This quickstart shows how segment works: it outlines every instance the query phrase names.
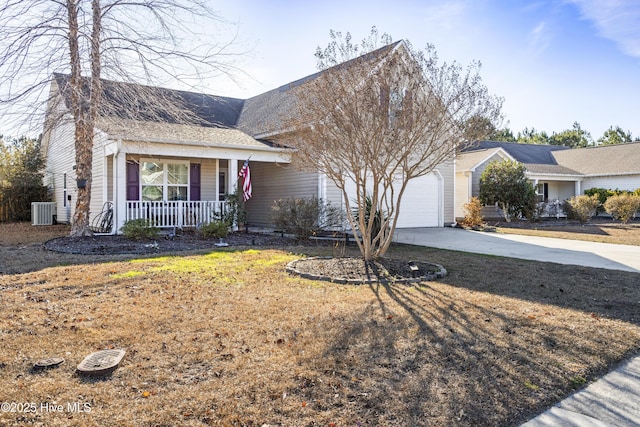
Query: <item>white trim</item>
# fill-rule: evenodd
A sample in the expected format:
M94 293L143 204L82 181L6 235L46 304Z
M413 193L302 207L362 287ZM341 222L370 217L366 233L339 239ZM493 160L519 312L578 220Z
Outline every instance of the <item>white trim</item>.
M437 188L438 186L438 227L444 227L444 177L438 169L434 169L433 172L436 176L438 183Z
M219 184L220 168L219 159L215 159L215 201L217 202L221 201L219 199Z
M587 178L608 177L630 176L633 176L640 175L640 167L639 170L635 172L631 172L611 173L604 173L588 174L584 174L580 175L580 177Z
M327 176L323 173L318 173L318 188L317 197L319 200L323 200L326 204L327 201L326 199L327 191Z
M280 151L274 149L266 150L261 150L251 146L223 146L217 147L209 145L195 146L180 144L154 143L155 141L146 142L122 140L120 150L128 154L139 155L146 157L192 158L203 159L223 159L227 160L236 159L245 159L250 156L253 161L268 162L291 163L290 153L284 150ZM116 140L110 140L105 149L112 151L116 151Z
M227 194L234 194L236 190L238 181L238 172L239 174L238 163L239 159L229 159L227 163L228 163L228 167L227 186Z
M532 180L534 179L541 180L564 181L571 181L580 180L584 177L581 175L557 174L541 173L537 173L525 172L525 176Z
M114 204L113 234L117 234L120 229L124 224L126 220L127 194L127 183L126 178L127 166L126 153L119 151L114 156L113 178L114 192L113 194L114 198L113 202Z
M456 161L461 157L463 157L468 154L472 154L478 151L488 151L488 155L478 162L472 167L465 169L461 169L462 172L466 171L475 172L477 168L490 160L493 156L497 155L506 160L517 161L511 155L502 148L496 146L496 148L476 150L461 153L456 157ZM458 172L458 169L456 165L456 172Z
M128 143L155 143L169 145L178 145L182 148L191 146L196 147L218 148L229 149L227 148L235 149L281 153L294 151L291 149L256 145L245 145L229 143L218 143L199 141L185 141L173 139L157 138L141 138L131 139L123 138L122 140Z

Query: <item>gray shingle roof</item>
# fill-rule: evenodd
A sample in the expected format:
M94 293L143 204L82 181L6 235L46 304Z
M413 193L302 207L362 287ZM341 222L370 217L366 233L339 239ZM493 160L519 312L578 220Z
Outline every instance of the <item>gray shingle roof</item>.
M305 84L315 79L323 73L323 71L310 75L267 92L245 100L237 125L237 128L255 136L270 135L283 130L283 118L291 119L296 114L296 92L304 90ZM376 63L403 41L399 41L383 47L357 58L361 65L363 58L365 63ZM340 68L347 72L356 59L338 65L330 68L334 70Z
M479 149L502 148L517 161L526 164L545 164L552 165L557 164L556 160L551 153L562 150L569 150L569 147L548 145L526 144L512 143L492 141L480 141L470 146L469 151Z
M150 142L178 143L186 145L207 146L227 146L257 149L269 149L274 145L266 141L257 140L240 130L207 126L142 121L109 117L98 119L97 127L106 133L112 138L120 138L124 140Z
M553 152L553 155L558 163L562 165L586 175L608 175L631 174L640 174L640 143L629 143L625 144L613 145L584 148L580 148L564 151Z
M102 80L103 102L100 111L101 117L110 117L151 122L173 123L175 124L188 122L207 127L235 127L244 103L242 99L226 97L126 83ZM66 106L70 109L70 96L69 75L55 74L54 78L63 96ZM89 79L85 79L83 83L88 98L89 90Z
M572 175L577 176L581 174L576 171L561 165L539 164L534 164L530 163L526 165L526 170L530 173L536 174L559 175Z
M527 171L534 174L574 175L607 175L640 174L640 142L624 144L584 148L572 148L561 146L511 143L491 141L479 141L463 151L461 158L470 162L480 159L492 150L500 148L505 151L517 161L525 164Z
M264 135L273 136L283 130L283 118L291 118L296 112L297 91L304 90L304 84L322 75L321 71L246 100L233 98L124 83L103 80L103 97L106 102L101 112L101 117L113 119L112 130L116 122L141 122L136 131L149 139L153 130L157 131L163 126L152 126L151 123L159 123L181 125L172 128L172 137L179 137L175 132L179 129L185 132L184 139L191 139L196 132L187 122L175 118L175 111L163 110L162 102L149 102L148 98L171 100L166 104L174 104L187 110L189 122L196 126L232 128L259 139ZM375 63L403 41L398 41L356 58L362 63ZM55 74L54 77L68 107L70 107L69 75ZM355 59L333 67L348 70ZM88 94L88 78L84 83ZM165 137L160 132L158 138ZM210 137L202 134L205 140Z

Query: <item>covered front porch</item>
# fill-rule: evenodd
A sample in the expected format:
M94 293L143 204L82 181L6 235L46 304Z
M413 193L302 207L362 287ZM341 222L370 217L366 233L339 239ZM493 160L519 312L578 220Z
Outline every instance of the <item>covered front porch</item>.
M111 217L111 234L118 234L125 222L143 218L152 226L164 229L196 228L222 218L229 209L228 194L234 194L238 185L238 174L245 160L250 159L250 165L289 162L286 150L272 147L251 139L246 146L241 146L226 132L228 143L130 141L125 139L112 140L104 146L103 171L100 178L95 176L91 209L93 222L102 223L106 215Z
M536 204L539 210L538 214L542 217L547 218L565 218L566 214L563 209L563 205L565 201L573 197L581 194L581 177L576 175L557 175L529 174L529 177L536 191Z

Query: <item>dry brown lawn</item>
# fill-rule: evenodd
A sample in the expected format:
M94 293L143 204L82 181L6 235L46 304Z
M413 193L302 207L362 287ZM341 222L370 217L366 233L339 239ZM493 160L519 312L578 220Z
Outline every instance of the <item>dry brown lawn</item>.
M581 224L564 220L552 221L543 221L538 223L526 224L523 228L522 224L511 224L501 223L498 229L499 232L507 234L519 234L557 238L589 241L640 246L640 221L636 220L626 224L608 219L593 219L586 224Z
M16 225L0 228L2 263L19 268L5 257L21 256L25 273L0 275L0 402L11 402L24 412L0 412L0 425L87 426L203 426L297 426L518 425L640 350L640 295L639 274L460 253L407 246L394 248L392 256L417 258L445 265L450 274L443 280L412 285L339 285L293 277L284 272L285 263L304 255L331 254L331 249L304 247L260 249L243 248L151 257L120 256L112 258L46 253ZM90 352L108 348L124 348L127 352L120 367L104 379L86 379L75 374L77 364ZM30 370L35 361L49 356L63 356L67 361L58 368L40 372ZM44 229L39 229L40 239L50 237ZM53 227L50 234L67 231Z

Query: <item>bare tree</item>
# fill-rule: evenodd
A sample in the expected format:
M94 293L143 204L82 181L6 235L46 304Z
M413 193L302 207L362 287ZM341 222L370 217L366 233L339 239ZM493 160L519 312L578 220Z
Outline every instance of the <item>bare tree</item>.
M409 181L432 172L439 165L452 160L461 146L484 136L486 121L476 119L481 117L493 122L499 122L502 100L489 95L478 74L480 64L473 64L464 71L457 63L439 65L435 49L430 45L423 51L415 51L408 42L401 41L372 51L379 39L375 27L370 37L359 46L351 44L351 37L332 32L333 41L327 49L316 51L320 68L331 66L306 81L296 89L296 102L294 118L289 120L287 128L291 130L284 142L296 148L294 159L302 170L322 172L341 190L351 227L361 233L355 238L365 260L370 260L384 255L389 248L401 208L402 197ZM348 189L355 186L356 192L354 210ZM382 41L390 41L385 34ZM340 62L351 57L348 62Z
M96 121L103 116L191 123L200 119L184 104L184 100L170 92L139 84L153 85L180 82L191 85L221 74L232 76L235 71L230 50L234 40L221 44L216 43L214 34L199 33L198 29L213 28L222 21L209 7L204 0L0 0L0 104L3 121L26 122L29 129L42 128L44 108L47 104L45 133L64 119L66 110L71 112L75 128L75 154L78 195L71 234L75 236L90 235L89 213L92 175L92 151ZM119 84L102 80L110 79L131 84ZM59 89L51 94L48 89L53 85ZM58 108L62 102L66 108Z

